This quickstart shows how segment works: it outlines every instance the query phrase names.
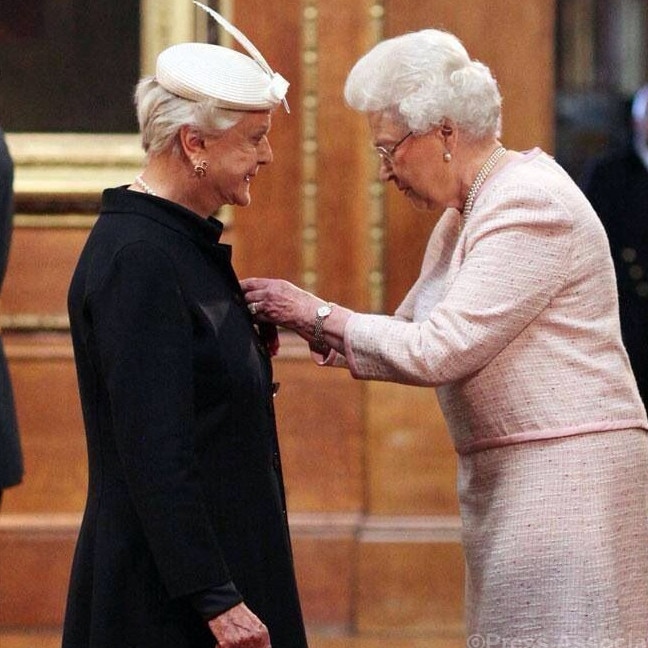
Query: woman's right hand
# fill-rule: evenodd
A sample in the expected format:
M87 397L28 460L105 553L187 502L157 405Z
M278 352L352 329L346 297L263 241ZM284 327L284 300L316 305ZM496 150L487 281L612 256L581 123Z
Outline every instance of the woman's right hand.
M262 278L248 278L240 282L248 308L258 322L267 322L293 330L309 343L313 341L317 309L327 302L285 280ZM344 353L344 331L346 323L353 311L336 305L331 315L327 318L324 330L325 343L340 353Z
M218 648L271 648L270 638L267 628L255 614L251 612L244 603L241 603L212 619L208 623L211 631L217 641Z
M301 332L307 331L312 325L312 319L317 308L325 302L308 292L285 280L264 278L251 278L242 280L240 284L249 308L258 321L268 322Z

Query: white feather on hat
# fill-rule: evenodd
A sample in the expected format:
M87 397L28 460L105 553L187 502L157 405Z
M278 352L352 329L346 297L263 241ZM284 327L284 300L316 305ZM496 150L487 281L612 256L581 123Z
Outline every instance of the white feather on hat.
M171 46L158 55L156 67L156 78L159 84L170 92L186 99L196 101L208 98L214 100L221 108L246 111L272 109L282 102L289 113L289 108L285 97L289 84L279 73L273 71L258 50L241 32L213 10L198 2L193 2L211 15L249 52L250 56L229 48L205 43L184 43Z

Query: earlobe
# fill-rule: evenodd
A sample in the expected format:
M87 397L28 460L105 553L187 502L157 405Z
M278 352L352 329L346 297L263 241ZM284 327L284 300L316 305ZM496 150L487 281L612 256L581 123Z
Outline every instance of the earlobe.
M443 121L439 129L439 133L441 137L446 145L448 144L449 140L453 139L454 133L455 135L455 130L453 126L450 122Z
M456 138L456 131L450 122L443 121L438 131L439 137L441 138L444 148L443 159L445 163L449 163L452 159L452 152L454 149Z

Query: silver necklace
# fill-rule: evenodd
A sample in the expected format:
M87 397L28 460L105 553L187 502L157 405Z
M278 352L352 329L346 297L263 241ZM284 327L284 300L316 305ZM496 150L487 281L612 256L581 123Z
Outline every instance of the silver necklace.
M469 189L464 206L462 214L464 224L472 210L475 197L489 175L499 160L507 151L504 147L500 145L494 150L485 162L477 174L472 184Z
M138 175L135 179L135 184L136 184L145 191L146 194L154 196L158 196L151 188L143 179L142 175Z

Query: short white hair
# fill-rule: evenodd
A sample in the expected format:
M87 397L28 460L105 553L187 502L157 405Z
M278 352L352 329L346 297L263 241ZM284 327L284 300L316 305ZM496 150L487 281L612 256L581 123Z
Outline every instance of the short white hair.
M179 156L181 149L178 134L182 126L187 125L192 126L205 135L213 135L229 129L244 117L245 112L229 110L218 107L215 100L206 99L199 101L193 101L179 97L163 88L153 76L142 78L136 87L134 96L143 148L147 155L155 155L168 150Z
M359 60L348 75L344 92L346 101L350 107L361 112L390 112L403 121L409 129L420 134L442 124L444 119L452 120L468 139L476 140L500 135L502 98L496 81L487 66L471 58L458 38L447 32L435 29L427 29L396 37L379 43Z

